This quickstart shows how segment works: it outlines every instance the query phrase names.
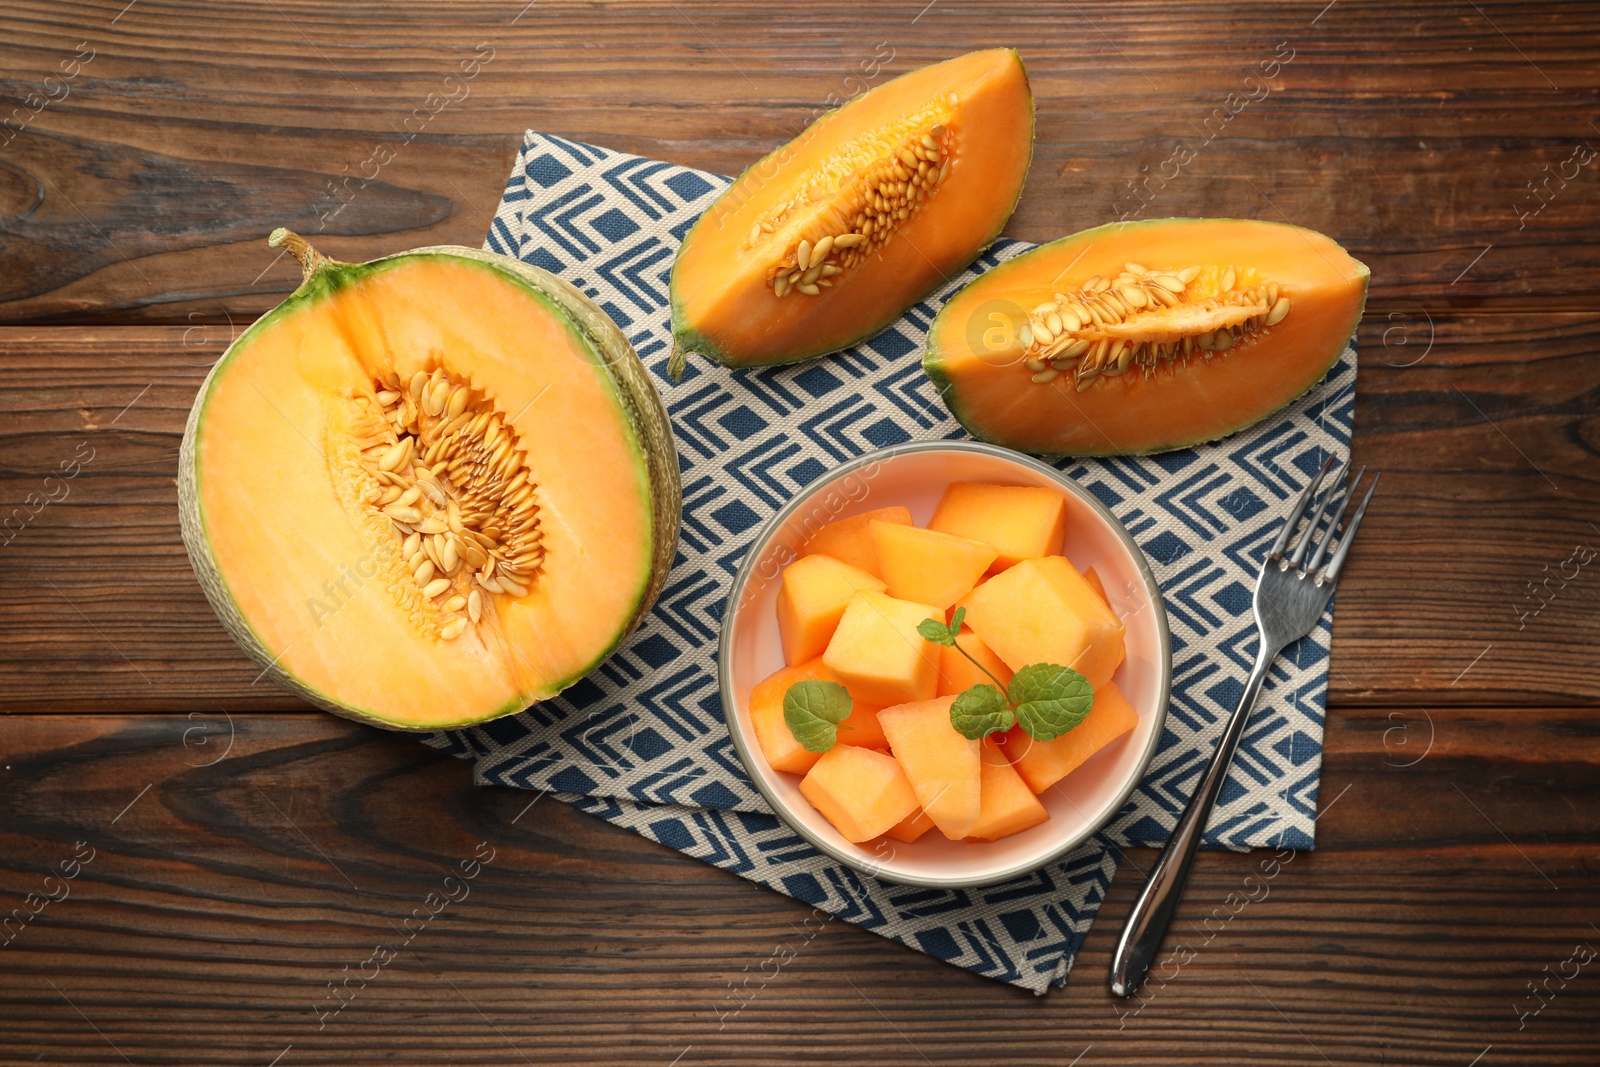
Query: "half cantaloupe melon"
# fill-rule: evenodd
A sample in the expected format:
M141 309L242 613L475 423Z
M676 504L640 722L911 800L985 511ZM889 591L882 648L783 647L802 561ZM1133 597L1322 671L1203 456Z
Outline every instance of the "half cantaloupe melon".
M606 657L648 612L674 557L679 510L678 466L665 413L639 359L606 315L569 284L517 261L466 247L423 248L358 265L330 261L281 229L272 235L299 258L306 277L297 291L238 338L210 372L191 411L181 450L180 501L183 536L201 585L232 636L272 678L328 711L391 728L419 729L466 724L515 712L574 683Z
M1105 225L1034 249L987 272L946 303L930 330L923 365L951 412L973 436L1022 451L1058 455L1144 454L1209 442L1248 426L1302 395L1326 374L1347 345L1364 308L1369 271L1328 236L1281 223L1227 219L1167 219Z
M795 362L848 347L882 329L944 280L959 271L998 236L1019 198L1032 154L1034 108L1026 73L1015 50L994 49L971 53L903 75L813 122L799 137L758 162L735 181L689 231L674 262L670 285L675 377L689 352L735 367Z

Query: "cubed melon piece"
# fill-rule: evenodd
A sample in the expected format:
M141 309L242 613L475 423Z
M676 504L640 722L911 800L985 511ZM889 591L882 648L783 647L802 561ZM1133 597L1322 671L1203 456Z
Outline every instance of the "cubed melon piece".
M1035 741L1017 726L1006 735L1003 750L1028 786L1036 793L1042 793L1112 742L1132 731L1138 722L1138 715L1117 685L1108 683L1096 691L1090 713L1077 727L1048 742Z
M1081 574L1062 556L1025 560L986 581L961 601L968 610L964 621L1013 671L1038 662L1071 667L1084 675L1096 690L1107 683L1124 657L1124 625Z
M939 677L936 692L938 696L957 695L974 685L995 684L993 680L954 647L940 646ZM972 630L964 628L956 638L957 644L998 678L1003 687L1009 684L1013 672Z
M915 812L900 823L886 831L887 836L905 843L913 843L934 827L934 823L920 807Z
M870 522L882 521L911 526L912 518L909 509L903 506L893 506L869 511L827 524L810 537L799 549L799 555L824 554L881 577L875 544L870 533Z
M981 802L979 819L967 836L972 839L993 841L1026 830L1047 820L1050 815L1032 790L1007 758L1003 745L997 745L993 738L986 738L980 744L981 776Z
M1104 584L1094 567L1090 566L1082 572L1084 578L1109 608L1109 601Z
M827 555L816 554L803 557L784 569L777 598L777 613L781 640L786 662L791 665L803 663L823 654L852 595L859 591L884 592L887 584L873 574Z
M798 786L802 794L849 842L858 843L877 837L904 821L917 810L918 800L901 766L893 756L875 750L846 745L837 745L821 757Z
M875 520L869 526L878 552L879 572L888 586L887 593L899 599L929 604L942 610L953 604L977 584L996 557L995 549L982 542L937 531Z
M949 696L884 708L878 716L895 758L900 762L924 811L945 836L956 841L969 836L981 813L981 779L979 742L962 736L950 723L949 713L955 697Z
M994 570L1004 570L1023 560L1055 555L1061 552L1066 522L1066 501L1061 491L1048 488L958 482L950 485L943 495L929 524L930 529L984 542L997 550Z
M809 680L839 682L819 657L804 664L782 668L753 687L748 704L752 726L758 742L770 766L776 770L799 774L808 772L819 758L819 754L808 751L794 738L784 718L783 700L788 689L797 682ZM864 704L853 699L850 715L836 728L837 743L883 749L889 746L876 716L881 706Z
M882 707L933 697L937 682L939 646L925 640L917 631L918 624L941 613L929 605L895 599L882 593L858 592L851 599L822 658L827 666L856 698Z

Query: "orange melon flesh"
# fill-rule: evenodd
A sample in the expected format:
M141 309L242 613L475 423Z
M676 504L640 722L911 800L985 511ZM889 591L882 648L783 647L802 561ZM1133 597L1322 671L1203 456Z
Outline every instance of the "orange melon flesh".
M587 671L619 641L651 575L651 502L637 442L593 357L544 299L498 272L460 257L416 254L384 260L349 275L342 286L290 300L241 339L212 377L195 436L200 520L228 595L264 647L279 651L278 666L305 686L355 714L408 728L459 724L513 711L558 692ZM420 627L409 604L416 588L388 521L356 505L358 453L348 434L353 396L373 396L375 376L390 369L407 379L441 355L452 372L488 392L515 431L537 478L546 559L528 596L496 598L494 621L446 642Z
M751 721L758 743L770 766L777 770L803 774L815 764L819 754L808 751L796 741L785 720L783 702L788 689L798 682L812 680L835 682L839 681L818 657L804 664L782 668L753 687L748 704ZM888 745L878 721L879 707L853 700L849 716L836 727L836 743L873 748L886 749Z
M1089 567L1082 572L1084 578L1100 598L1110 608L1109 601L1103 582L1094 567Z
M1002 749L1033 793L1042 793L1117 739L1129 733L1137 726L1138 714L1115 683L1109 683L1096 690L1091 712L1077 727L1048 742L1036 741L1016 726L1006 735Z
M912 520L910 510L902 505L873 510L830 523L816 532L800 549L800 555L822 554L827 555L881 578L876 546L870 531L870 525L874 520L911 526Z
M1357 326L1365 301L1369 271L1326 235L1286 224L1234 219L1167 219L1101 226L1046 245L997 266L951 299L937 317L928 339L923 365L951 412L976 437L1022 451L1066 455L1138 454L1180 448L1220 438L1254 422L1300 396L1327 373ZM1070 371L1043 385L1031 382L1018 334L1031 309L1052 300L1055 292L1078 289L1093 276L1115 277L1130 263L1161 271L1191 267L1248 269L1279 285L1291 304L1284 320L1221 354L1164 360L1150 375L1134 368L1116 377L1099 376L1080 392ZM969 328L974 316L992 307L1008 308L1013 326L985 335Z
M870 527L889 594L897 598L931 605L941 610L948 608L975 586L995 558L995 550L982 542L918 527L874 521Z
M734 366L792 362L842 349L880 330L935 286L957 273L999 234L1019 197L1032 152L1033 104L1022 62L1012 49L993 49L965 55L897 77L813 123L801 135L745 172L690 230L675 262L671 280L674 337L678 348ZM848 232L854 223L840 214L839 189L866 168L937 125L948 130L950 171L883 245L816 294L776 296L767 278L801 239ZM759 224L779 218L775 231L762 237Z
M850 599L858 591L884 592L886 584L874 575L825 555L808 555L784 568L776 605L781 640L786 662L792 665L816 658L825 650Z
M992 739L985 738L980 744L981 798L979 819L967 835L971 840L997 840L1036 826L1048 819L1049 814L1030 787L1006 757L1003 746L997 746Z
M849 842L858 843L880 836L913 814L917 807L917 799L900 765L893 756L872 750L837 744L821 757L802 780L799 787L802 794Z
M1005 570L1021 560L1059 554L1066 527L1065 497L1059 491L1043 487L1010 486L975 483L952 483L944 493L929 524L930 529L987 543L997 551L992 570Z
M924 620L940 613L931 606L899 600L877 592L859 592L851 599L823 656L826 665L850 691L869 703L885 706L933 697L937 682L938 646L924 640L915 628Z
M975 685L993 685L994 681L955 647L940 646L939 678L936 692L938 696L957 695ZM970 628L964 628L956 639L957 645L996 677L1004 685L1008 685L1014 673Z
M899 761L925 813L948 839L960 840L970 835L981 814L981 774L978 742L964 737L950 724L949 713L955 697L942 697L885 708L878 716L895 758Z
M913 843L935 827L932 819L920 808L895 826L886 831L886 836L905 843Z
M1077 669L1095 689L1108 683L1124 655L1124 625L1077 570L1062 556L1024 561L985 582L962 601L967 608L966 623L1013 671L1034 663L1051 663Z

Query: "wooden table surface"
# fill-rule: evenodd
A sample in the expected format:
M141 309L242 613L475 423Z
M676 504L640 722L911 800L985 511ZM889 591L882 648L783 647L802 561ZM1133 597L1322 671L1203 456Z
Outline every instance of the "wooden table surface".
M1600 534L1600 6L1581 2L957 2L668 3L9 0L0 18L0 515L0 913L39 908L63 863L80 873L0 949L0 1061L235 1064L898 1064L1595 1064L1600 1022L1600 723ZM200 380L233 335L294 287L297 272L263 242L277 224L316 234L325 252L353 260L438 242L480 243L525 127L724 172L736 171L799 131L826 98L859 91L875 58L891 73L995 44L1021 48L1039 101L1035 165L1008 234L1037 242L1113 219L1181 144L1196 154L1144 213L1290 219L1332 234L1373 268L1356 407L1355 458L1385 472L1341 591L1335 630L1317 845L1257 889L1258 855L1203 854L1178 919L1198 954L1131 1004L1106 991L1109 949L1153 854L1129 853L1065 989L1041 998L963 972L839 921L806 927L807 907L552 802L472 785L468 768L407 739L329 718L269 685L223 633L191 575L179 537L175 479L180 432ZM471 889L330 1019L328 990L483 841L495 854ZM76 459L82 468L60 500L43 480ZM446 84L476 55L476 76Z

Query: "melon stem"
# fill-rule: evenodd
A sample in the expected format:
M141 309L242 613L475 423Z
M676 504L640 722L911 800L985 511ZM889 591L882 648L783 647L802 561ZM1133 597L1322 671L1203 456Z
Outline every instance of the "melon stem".
M269 246L276 248L282 246L297 260L302 271L302 283L309 279L330 260L318 252L301 236L283 227L278 227L269 235Z

